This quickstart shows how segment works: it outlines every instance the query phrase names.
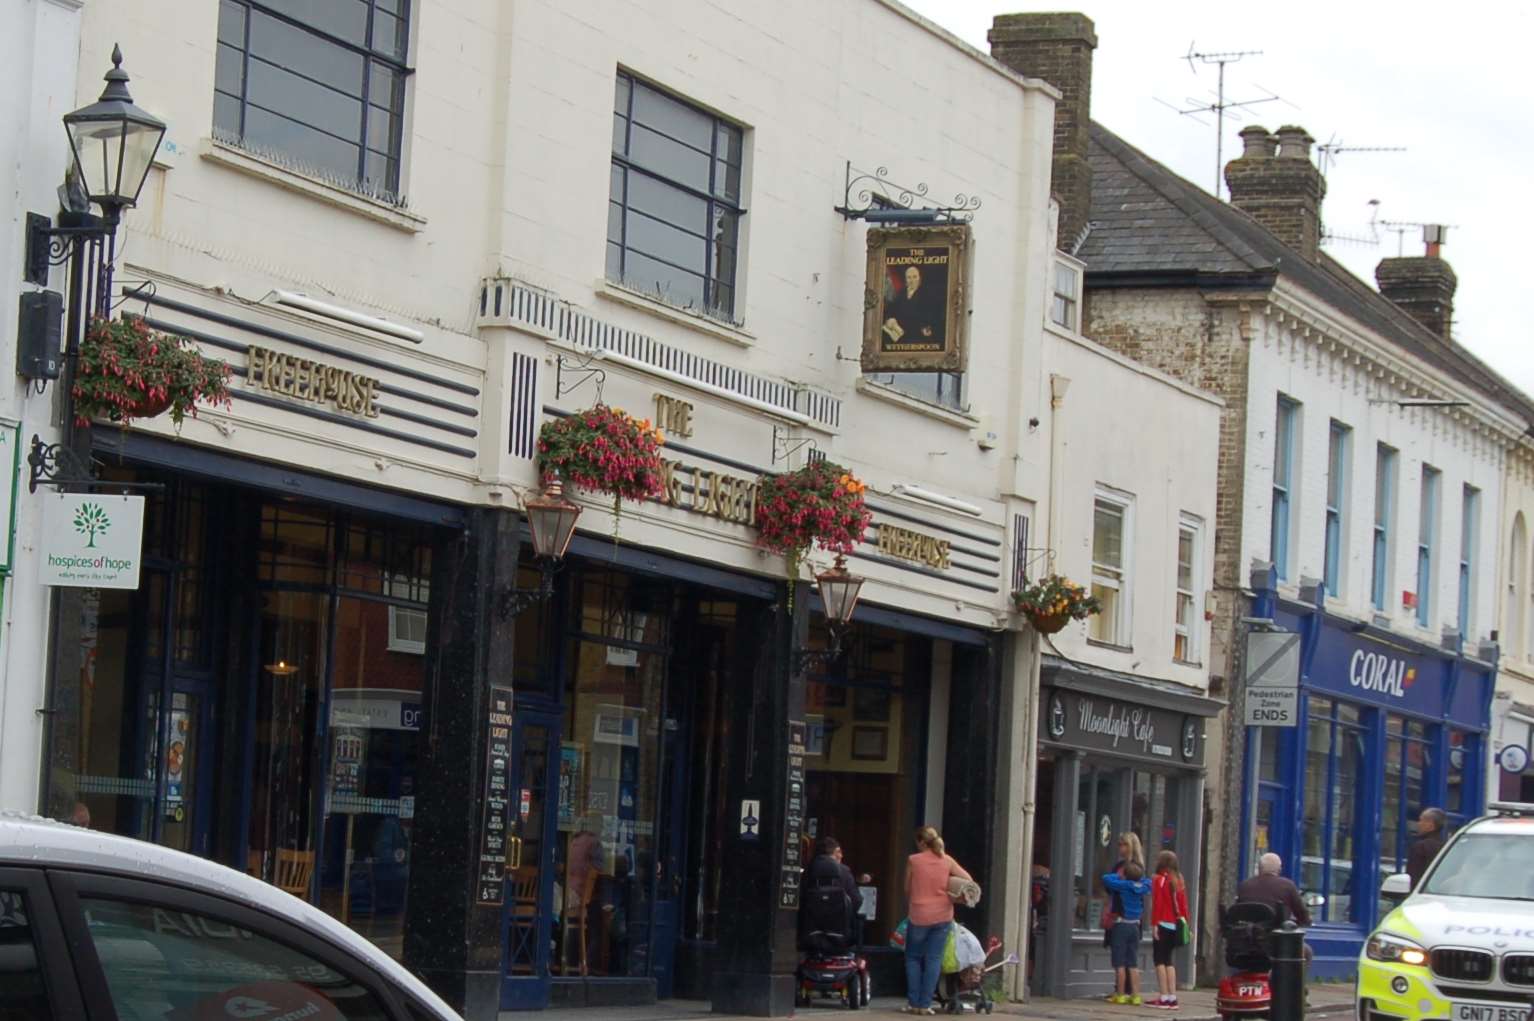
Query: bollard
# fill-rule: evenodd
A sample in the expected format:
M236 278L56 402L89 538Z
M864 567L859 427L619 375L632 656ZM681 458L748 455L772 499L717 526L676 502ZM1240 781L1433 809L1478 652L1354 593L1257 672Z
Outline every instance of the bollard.
M1305 1005L1304 929L1299 928L1290 920L1269 934L1271 967L1270 976L1270 1021L1303 1021Z

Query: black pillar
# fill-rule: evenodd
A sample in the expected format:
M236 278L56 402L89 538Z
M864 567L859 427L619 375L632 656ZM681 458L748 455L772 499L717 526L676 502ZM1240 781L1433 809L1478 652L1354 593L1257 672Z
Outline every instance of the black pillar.
M470 514L465 532L437 544L433 552L430 660L423 755L419 767L404 947L405 963L469 1021L493 1021L499 1010L501 967L501 907L478 904L477 885L483 817L490 684L510 685L513 627L499 624L495 614L495 589L515 579L520 533L518 516L505 510L479 509Z
M734 823L746 801L759 803L759 836L753 839L735 824L727 841L720 901L719 939L714 964L713 1011L758 1016L787 1016L794 1008L794 971L797 965L798 829L789 826L790 721L797 721L801 736L806 682L792 666L790 649L808 638L809 586L799 583L791 617L784 605L742 604L741 635L761 636L752 662L731 688L729 710L740 724L742 742L725 779L728 801L727 817ZM803 748L795 756L802 773ZM803 819L801 779L799 819Z
M957 919L983 941L991 931L1000 931L1000 916L994 929L989 925L994 911L1004 907L983 893L991 880L998 793L996 789L997 761L1001 715L1001 669L1000 640L992 638L983 646L954 643L952 659L942 829L946 850L982 885L982 901L975 909L958 908Z

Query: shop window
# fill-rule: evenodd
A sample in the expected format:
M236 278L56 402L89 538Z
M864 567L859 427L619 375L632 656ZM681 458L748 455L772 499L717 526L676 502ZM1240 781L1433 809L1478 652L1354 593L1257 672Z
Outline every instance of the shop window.
M1430 627L1432 620L1434 589L1434 550L1438 530L1439 496L1441 472L1425 463L1422 468L1419 510L1419 532L1416 565L1416 619L1419 626Z
M916 761L927 717L922 707L928 686L913 680L930 674L930 643L887 628L859 624L847 640L848 654L811 679L806 697L807 758L805 855L812 853L811 838L832 835L843 845L846 864L856 873L868 873L876 890L874 915L864 924L863 939L866 945L883 945L905 914L903 875L917 819L917 788L922 766ZM822 619L816 617L811 628L811 647L823 648L827 637Z
M123 1017L208 1016L251 1016L254 1008L293 1017L315 1016L353 1021L386 1021L390 1016L383 1003L360 983L322 961L258 932L253 932L207 914L184 910L178 905L83 898L87 933L94 947L114 1008Z
M1468 642L1470 638L1473 623L1474 583L1473 568L1476 561L1479 523L1480 491L1474 487L1467 485L1463 487L1462 504L1460 554L1458 569L1458 614L1457 625L1460 636Z
M1294 481L1297 477L1296 464L1296 443L1300 413L1299 403L1281 395L1277 401L1271 506L1270 559L1274 566L1276 576L1281 582L1289 577L1289 555L1293 508L1295 500Z
M1128 645L1130 640L1130 595L1129 572L1130 554L1127 544L1130 528L1131 499L1125 494L1111 493L1100 490L1094 502L1091 593L1101 602L1101 612L1089 618L1088 638L1107 644Z
M736 297L743 155L743 129L622 72L617 77L613 122L612 159L608 216L606 275L610 279L668 303L728 321L736 319Z
M257 554L258 581L274 583L325 585L330 584L333 540L331 516L321 509L280 501L272 501L262 505Z
M1203 629L1195 587L1201 577L1199 566L1202 522L1190 515L1183 515L1178 527L1174 614L1174 659L1189 663L1197 662L1199 654L1198 639Z
M411 71L406 62L411 0L362 0L314 5L286 0L222 0L219 7L214 103L214 136L223 141L351 190L395 202L399 196L405 82Z
M1371 604L1377 611L1386 612L1391 588L1392 538L1398 454L1394 449L1384 444L1377 444L1373 534L1372 539Z
M1317 921L1336 922L1360 921L1353 895L1359 832L1359 789L1365 776L1365 735L1357 708L1314 695L1308 699L1303 811L1299 844L1301 856L1296 880L1303 891L1323 895L1327 902L1314 913Z
M1449 734L1448 760L1445 766L1446 778L1446 795L1443 808L1450 820L1450 828L1456 828L1477 808L1472 778L1470 785L1466 783L1467 774L1474 777L1473 769L1478 759L1479 739L1476 735L1453 729Z
M1436 729L1420 721L1390 713L1386 721L1386 732L1379 872L1383 877L1403 870L1415 821L1425 805L1424 796L1430 786L1434 764L1432 750Z
M29 906L23 891L0 888L0 946L5 950L0 956L0 1018L41 1019L56 1016L50 1006L46 983L36 947Z
M1327 596L1341 596L1343 583L1342 566L1345 556L1347 525L1345 517L1351 441L1351 428L1333 419L1330 425L1324 543L1323 579Z

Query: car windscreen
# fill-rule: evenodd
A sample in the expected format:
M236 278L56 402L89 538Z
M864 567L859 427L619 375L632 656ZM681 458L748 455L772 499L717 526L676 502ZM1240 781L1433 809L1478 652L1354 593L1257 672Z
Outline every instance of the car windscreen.
M1429 894L1534 901L1534 840L1521 833L1463 833L1446 848L1429 874L1420 892Z

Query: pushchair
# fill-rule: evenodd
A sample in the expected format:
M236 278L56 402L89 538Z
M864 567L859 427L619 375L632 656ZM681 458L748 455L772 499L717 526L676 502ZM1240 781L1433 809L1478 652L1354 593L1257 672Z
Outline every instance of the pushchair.
M1002 942L993 936L983 950L977 937L962 925L955 922L952 937L958 969L944 972L935 998L947 1013L957 1014L968 1011L991 1014L995 1006L985 987L986 975L1008 964L1020 963L1016 954L1010 954L994 963L990 963L990 958L1002 950Z
M871 984L866 960L856 954L858 919L854 905L841 885L827 883L802 891L799 921L799 947L805 954L796 973L796 1006L808 1006L815 998L838 997L848 1009L856 1010L868 1005L871 998Z

